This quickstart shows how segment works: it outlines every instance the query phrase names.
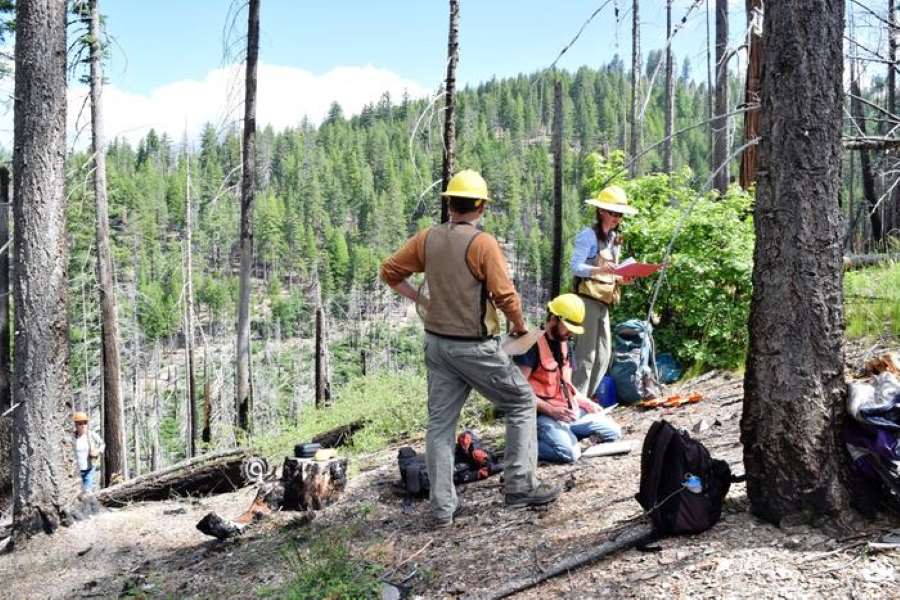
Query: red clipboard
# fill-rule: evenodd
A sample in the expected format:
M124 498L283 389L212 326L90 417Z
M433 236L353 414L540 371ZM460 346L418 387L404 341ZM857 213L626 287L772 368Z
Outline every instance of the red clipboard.
M619 267L613 271L613 274L620 276L634 278L640 278L649 276L655 273L661 269L663 265L651 263L633 263Z

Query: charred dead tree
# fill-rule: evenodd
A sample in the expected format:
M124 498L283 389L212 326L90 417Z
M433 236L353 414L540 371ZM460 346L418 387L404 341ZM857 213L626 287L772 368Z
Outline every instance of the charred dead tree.
M194 294L193 290L192 233L191 174L191 156L185 151L184 159L186 163L185 220L185 227L183 244L184 248L184 259L183 263L185 275L183 325L185 340L185 359L187 395L186 411L187 417L186 448L189 459L197 454L197 398L195 376L194 336L194 325L193 312Z
M71 431L72 400L70 395L67 291L68 255L66 232L65 154L66 110L66 45L67 3L54 0L18 0L16 10L13 171L16 176L13 205L15 239L13 259L15 337L13 403L22 403L13 414L13 451L14 529L17 535L54 531L71 520L71 505L79 486L73 466L73 437Z
M249 310L251 286L250 278L252 265L253 243L252 222L254 197L256 191L255 176L257 69L259 42L259 0L248 0L248 23L245 92L245 106L242 157L240 244L239 296L237 326L237 355L235 375L236 409L236 424L239 443L245 443L252 432L252 422L253 408L250 369L250 317Z
M639 155L641 151L641 140L642 120L640 114L640 98L641 66L639 4L639 0L633 0L632 17L632 62L631 85L631 102L629 118L630 124L630 142L628 155L630 159L629 176L634 179L641 173Z
M104 484L128 477L124 402L122 397L118 333L119 329L112 257L110 242L106 171L105 115L103 109L102 33L100 23L98 0L88 0L86 7L83 2L78 8L83 19L89 21L89 52L93 171L96 218L96 234L98 290L101 315L101 341L103 368L103 431L105 444L103 478Z
M888 42L887 75L886 79L887 97L887 110L892 115L896 115L897 108L896 97L897 41L898 30L896 18L896 12L897 8L895 0L888 0L888 9L887 13L888 29L887 36ZM896 233L900 226L900 190L894 187L889 198L885 201L886 207L883 217L883 231ZM897 124L885 122L883 127L882 134L887 135L892 126Z
M4 511L12 493L12 415L8 413L12 407L12 400L10 384L11 380L9 278L10 233L9 228L9 193L10 177L7 167L0 167L0 416L0 431L0 512Z
M550 298L554 298L559 295L561 287L562 256L562 227L563 217L562 213L563 175L563 156L562 140L563 124L562 95L562 82L557 77L554 87L553 153L554 157L553 173L554 177L553 199L554 203L553 224L553 251Z
M667 42L665 60L665 88L666 92L665 101L665 112L664 116L665 124L665 141L663 149L663 169L665 173L671 174L674 170L673 157L673 143L671 138L674 130L675 100L675 90L673 56L671 45L672 27L672 0L666 0L666 36Z
M713 142L711 171L715 172L713 186L722 196L726 192L729 184L730 176L729 142L728 119L725 115L728 111L728 63L726 54L728 41L728 0L716 0L715 6L716 40L715 52L716 56L715 85L715 116L712 124L713 134Z
M123 505L130 502L141 501L164 500L174 496L195 495L206 495L234 491L246 485L243 464L252 458L249 450L238 448L199 456L175 464L162 470L151 472L99 491L95 496L101 504L109 506Z
M711 1L705 2L706 14L706 52L707 74L706 99L707 101L707 120L710 124L708 128L708 147L711 156L712 154L714 145L713 130L713 83L711 49L712 45L710 31L710 16L709 14Z
M442 169L442 191L445 191L453 172L455 153L455 93L456 71L458 60L459 0L449 0L448 60L445 87L444 142L444 149ZM441 223L449 221L448 207L447 202L441 201Z
M858 147L860 160L863 190L863 194L869 209L869 217L871 226L872 240L877 243L881 240L882 224L880 212L877 210L878 202L872 163L868 147ZM850 88L851 92L851 112L856 127L864 139L867 129L864 108L860 98L862 94L856 74L856 68L852 69Z
M751 512L775 524L793 514L840 516L848 507L839 435L846 390L844 376L841 218L837 200L840 189L844 4L807 0L788 3L768 3L764 26L765 43L762 88L760 163L754 220L755 238L752 299L749 322L750 340L745 378L741 435Z
M331 385L328 365L327 332L326 316L322 300L321 287L317 272L316 277L315 333L314 367L315 381L315 405L317 409L328 405L331 400Z
M747 22L755 24L750 27L750 42L746 81L745 86L745 104L749 106L758 105L760 98L760 86L762 74L762 57L764 41L762 37L761 21L763 8L762 0L746 0L747 14ZM747 189L755 182L756 178L758 155L758 144L747 145L741 156L740 179L740 184L743 189ZM759 137L759 121L760 113L758 108L745 112L744 119L744 144Z

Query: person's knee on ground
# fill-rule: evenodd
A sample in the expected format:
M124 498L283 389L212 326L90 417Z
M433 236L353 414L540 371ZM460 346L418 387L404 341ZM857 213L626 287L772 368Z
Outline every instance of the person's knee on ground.
M539 440L538 451L538 457L539 461L560 464L568 464L573 463L580 458L581 452L580 447L577 443L573 444L565 443L556 443L544 440Z
M589 414L583 416L579 421L571 427L572 431L578 439L583 439L591 437L597 437L603 442L610 442L618 440L622 438L622 428L616 421L607 415L593 414Z

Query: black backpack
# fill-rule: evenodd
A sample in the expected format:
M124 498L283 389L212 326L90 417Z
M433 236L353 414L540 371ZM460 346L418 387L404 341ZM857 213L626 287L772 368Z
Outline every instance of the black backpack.
M398 452L398 465L400 473L400 484L407 494L418 497L427 496L429 492L430 488L425 455L416 453L414 449L410 447L401 447Z
M720 519L723 501L733 481L739 481L743 478L733 478L727 462L712 458L703 444L691 438L686 431L677 429L663 419L652 424L645 438L642 451L640 489L636 499L652 519L655 537L673 534L690 534L705 531ZM700 477L700 490L693 491L684 485L688 474Z
M456 485L474 482L488 477L502 471L502 466L497 463L492 454L483 448L478 437L474 432L466 430L457 437L453 480ZM400 484L407 494L416 497L426 497L429 493L430 487L425 454L418 454L412 447L402 447L398 452L398 465L400 473Z

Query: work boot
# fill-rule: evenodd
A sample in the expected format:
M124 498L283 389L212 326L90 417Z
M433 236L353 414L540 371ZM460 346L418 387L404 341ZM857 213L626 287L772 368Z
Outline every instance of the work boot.
M560 490L558 487L545 483L541 483L528 492L516 493L507 493L505 496L505 502L508 508L523 508L529 506L537 506L547 504L556 500L560 494Z
M463 509L463 505L461 499L458 499L458 504L451 516L446 516L440 517L432 515L431 520L431 529L441 529L448 528L452 526L456 518L462 516L467 512Z

